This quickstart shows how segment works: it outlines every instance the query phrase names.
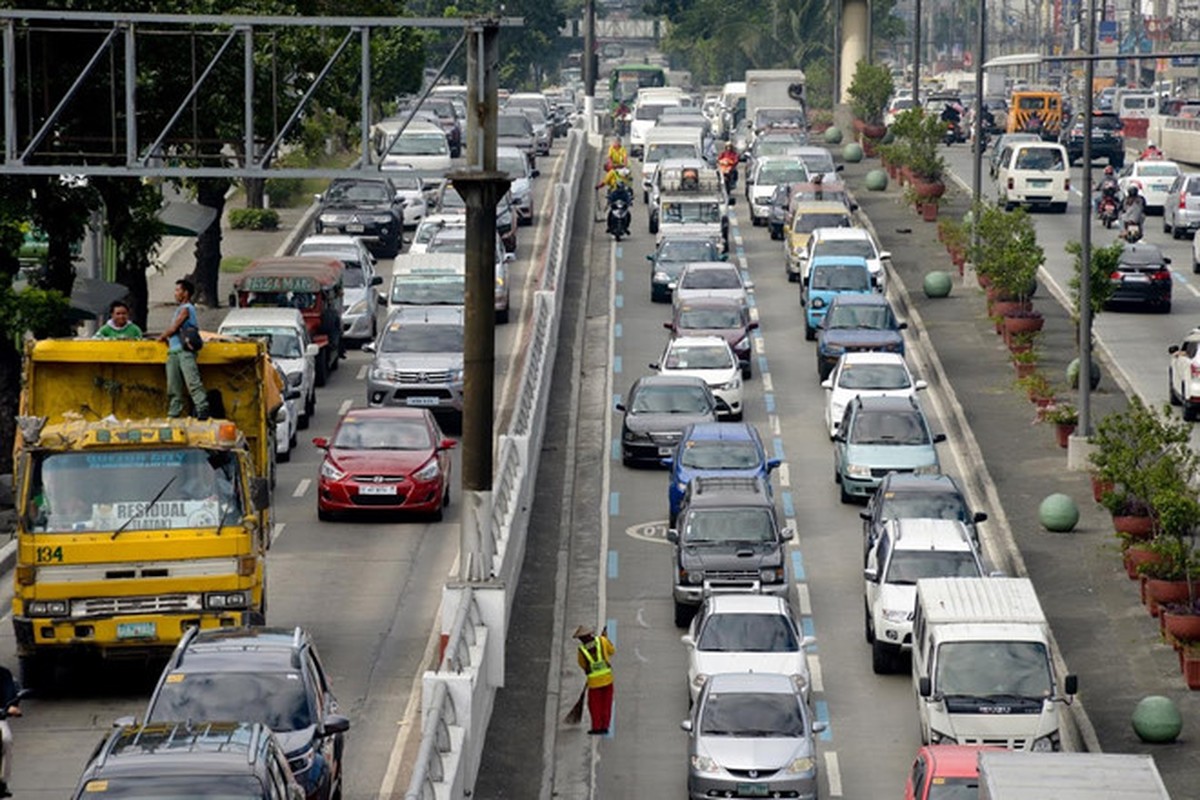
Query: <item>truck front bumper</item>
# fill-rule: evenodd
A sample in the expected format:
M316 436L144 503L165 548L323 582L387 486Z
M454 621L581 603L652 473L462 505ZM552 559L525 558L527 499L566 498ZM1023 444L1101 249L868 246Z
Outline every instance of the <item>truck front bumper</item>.
M14 617L13 622L19 656L28 656L37 651L79 649L98 651L105 655L120 656L134 656L149 652L160 652L174 648L188 628L211 629L261 623L263 615L245 610L211 611L179 615L152 614L124 616L117 618L70 619Z

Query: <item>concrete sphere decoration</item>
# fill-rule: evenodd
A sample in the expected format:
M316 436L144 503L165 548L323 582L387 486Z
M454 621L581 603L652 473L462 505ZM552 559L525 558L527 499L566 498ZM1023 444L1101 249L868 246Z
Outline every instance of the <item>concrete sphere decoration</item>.
M1071 532L1079 522L1080 514L1077 504L1070 496L1059 493L1055 493L1044 498L1039 507L1039 520L1046 530L1052 532Z
M843 135L841 130L836 126L831 126L825 130L823 136L825 143L833 145L840 144L843 140Z
M868 172L864 178L864 183L867 189L871 191L885 191L888 185L888 175L886 171L881 169L873 169Z
M1181 732L1183 723L1181 714L1176 704L1168 697L1153 695L1144 698L1137 704L1132 716L1132 724L1135 732L1142 741L1149 743L1169 743L1175 741Z
M927 297L932 298L944 298L949 296L951 292L953 283L950 274L944 271L935 271L927 272L923 280L923 290Z
M862 161L864 154L862 146L856 142L851 142L844 145L842 149L842 156L844 162L851 163L858 163Z
M1066 378L1071 389L1077 389L1079 385L1080 367L1080 360L1076 357L1068 365L1066 369ZM1089 382L1091 390L1096 390L1099 386L1101 379L1101 374L1100 365L1093 359L1090 364Z

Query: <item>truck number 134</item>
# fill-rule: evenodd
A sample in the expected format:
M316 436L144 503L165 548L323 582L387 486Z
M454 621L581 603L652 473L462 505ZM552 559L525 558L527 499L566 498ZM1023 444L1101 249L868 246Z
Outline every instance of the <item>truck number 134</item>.
M63 562L63 551L61 546L40 546L36 548L36 563Z

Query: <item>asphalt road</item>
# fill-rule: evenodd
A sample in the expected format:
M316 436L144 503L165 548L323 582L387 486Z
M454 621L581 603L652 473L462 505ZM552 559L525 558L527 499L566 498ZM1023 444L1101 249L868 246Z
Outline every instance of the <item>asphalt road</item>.
M302 626L313 634L341 705L353 723L346 744L345 800L384 797L405 789L411 755L419 740L419 676L437 641L432 636L444 581L452 568L458 548L458 487L444 523L374 517L321 524L316 517L315 485L321 454L310 438L329 435L346 408L366 405L365 379L370 356L353 350L318 394L316 414L288 463L279 465L275 501L275 528L268 560L268 623L277 626ZM22 798L61 798L70 794L93 749L118 717L142 714L162 664L80 663L59 673L60 692L26 700L24 718L12 722L16 742L11 790ZM533 227L520 228L517 262L512 267L511 323L498 328L496 347L497 426L506 419L519 370L514 368L524 331L523 312L532 304L531 258L546 247L548 228L544 200L560 166L561 141L552 157L539 160L542 176L535 184L538 211ZM0 663L16 667L15 644L7 616L0 628ZM381 260L378 269L390 286L391 260ZM460 478L457 450L454 481Z

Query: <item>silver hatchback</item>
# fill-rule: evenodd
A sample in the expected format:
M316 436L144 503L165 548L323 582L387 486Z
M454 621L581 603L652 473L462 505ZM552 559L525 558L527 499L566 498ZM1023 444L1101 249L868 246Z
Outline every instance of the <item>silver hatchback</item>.
M1176 177L1167 194L1163 216L1163 232L1172 234L1173 238L1178 239L1193 235L1200 227L1200 172L1185 172Z
M688 797L692 800L706 800L713 797L784 797L813 800L817 797L818 774L814 734L825 730L826 722L814 721L791 677L773 673L723 673L709 677L694 707L692 717L680 724L689 735Z

